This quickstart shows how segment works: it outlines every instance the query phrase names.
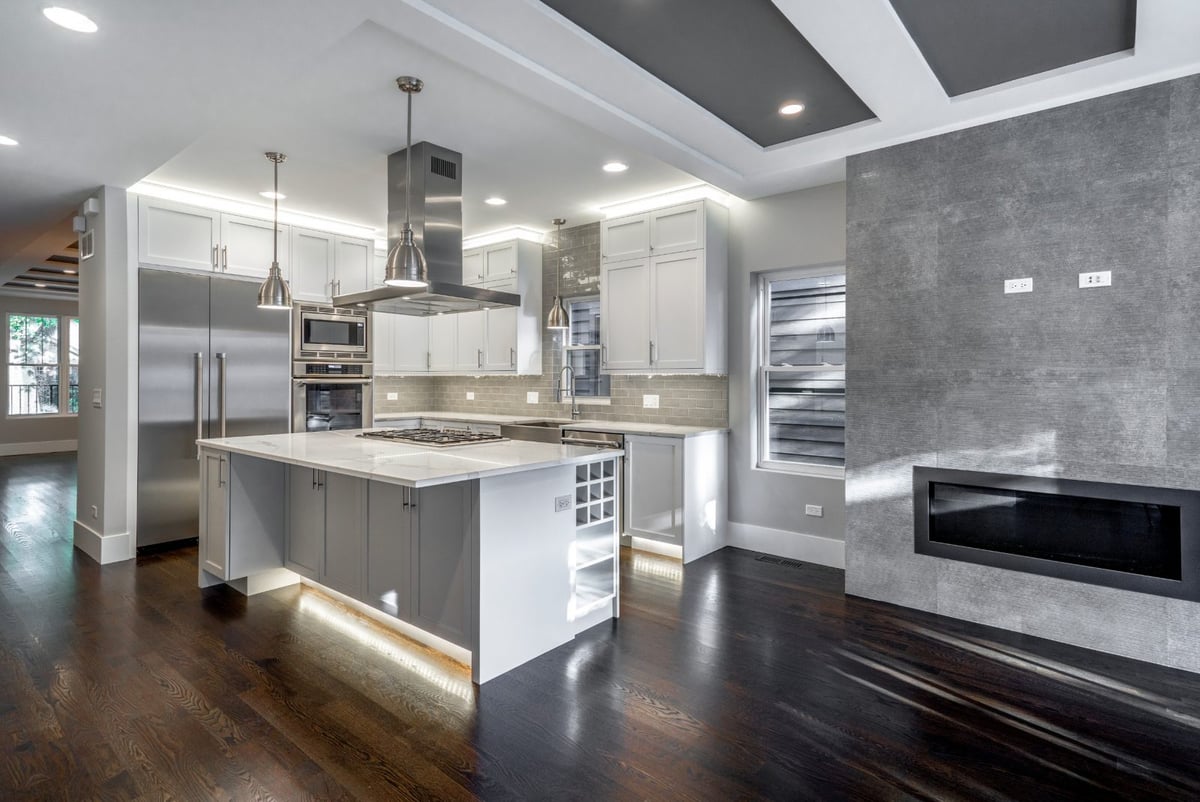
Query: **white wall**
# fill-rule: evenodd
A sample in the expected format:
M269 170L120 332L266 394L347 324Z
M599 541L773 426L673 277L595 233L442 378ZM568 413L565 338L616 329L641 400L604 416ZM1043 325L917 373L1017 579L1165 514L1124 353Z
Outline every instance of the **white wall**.
M0 370L0 420L0 455L8 455L75 450L77 437L77 418L71 415L28 417L8 417L6 408L8 395L8 370ZM74 301L33 297L21 295L0 295L0 320L6 325L8 315L13 313L61 316L75 316L78 312L78 304Z
M102 564L134 557L134 540L131 530L131 444L133 435L129 389L132 385L130 353L135 343L135 312L131 304L131 281L134 274L129 265L130 224L137 219L129 214L126 191L106 186L97 192L102 212L87 220L95 238L95 256L80 263L80 360L79 469L74 544ZM91 402L96 389L102 392L102 405L98 407Z
M732 545L839 567L844 567L845 498L843 480L800 476L755 469L755 352L757 316L757 274L763 271L819 265L843 265L845 260L845 184L834 184L737 204L731 211L729 283L729 409L731 430L729 468L729 513ZM804 512L806 503L824 507L824 518L807 517Z

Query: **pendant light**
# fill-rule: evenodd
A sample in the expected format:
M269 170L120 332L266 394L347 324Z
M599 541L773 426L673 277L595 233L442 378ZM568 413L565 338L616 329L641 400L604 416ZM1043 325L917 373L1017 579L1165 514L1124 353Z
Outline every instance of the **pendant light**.
M268 275L259 288L258 297L258 307L262 309L292 309L292 296L287 281L283 278L278 261L278 242L279 230L278 209L279 185L278 178L279 164L286 160L286 155L276 152L266 152L265 157L274 163L274 219L273 242L273 257Z
M551 222L557 227L556 242L556 257L555 261L556 277L556 293L547 320L546 326L548 330L567 330L569 326L569 318L561 298L560 291L561 269L561 227L567 221L562 218L556 218Z
M407 121L405 222L400 241L390 252L387 259L384 283L389 286L407 288L425 288L429 283L426 260L422 251L415 243L410 219L411 203L411 190L412 106L413 94L420 92L424 83L419 79L409 76L403 76L396 79L398 88L407 95Z

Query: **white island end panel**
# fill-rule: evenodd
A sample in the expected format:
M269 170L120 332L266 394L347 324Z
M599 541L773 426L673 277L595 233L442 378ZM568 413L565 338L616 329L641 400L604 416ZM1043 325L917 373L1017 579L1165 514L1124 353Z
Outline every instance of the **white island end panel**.
M575 631L568 617L571 602L570 561L575 529L573 504L575 468L569 465L484 478L479 481L479 530L477 564L479 583L479 645L473 667L474 681L481 684L572 639ZM557 498L566 498L565 509L556 512L554 503Z

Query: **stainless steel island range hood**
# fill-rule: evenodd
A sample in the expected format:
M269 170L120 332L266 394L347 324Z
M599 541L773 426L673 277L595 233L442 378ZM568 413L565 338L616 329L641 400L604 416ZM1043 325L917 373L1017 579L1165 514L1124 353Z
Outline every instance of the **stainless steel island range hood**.
M416 316L466 312L499 307L520 306L520 295L462 285L462 155L424 141L412 146L413 162L411 223L416 244L423 250L428 268L429 286L421 289L383 286L361 292L335 296L332 304L337 307L364 307L373 311ZM405 219L405 150L400 150L388 157L389 198L388 229L389 250L399 242Z

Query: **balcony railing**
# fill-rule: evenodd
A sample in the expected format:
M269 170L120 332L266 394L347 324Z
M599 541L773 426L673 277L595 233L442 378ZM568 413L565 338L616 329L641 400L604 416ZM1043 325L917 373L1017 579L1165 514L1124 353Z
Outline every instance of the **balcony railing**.
M25 385L9 385L8 415L34 415L57 414L63 412L74 414L78 412L78 384L68 385L68 406L66 410L60 409L60 387L55 384L23 384Z

